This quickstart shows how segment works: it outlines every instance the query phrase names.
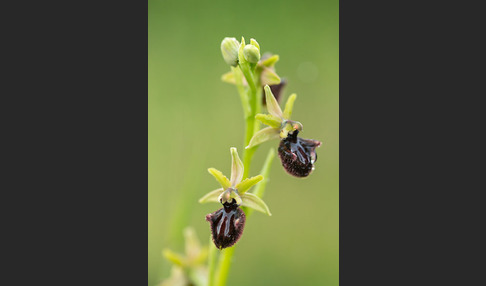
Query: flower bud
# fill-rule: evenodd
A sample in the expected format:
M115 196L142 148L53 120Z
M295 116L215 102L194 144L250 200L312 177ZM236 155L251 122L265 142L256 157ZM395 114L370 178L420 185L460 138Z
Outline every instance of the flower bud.
M278 154L284 168L291 175L298 177L307 177L314 169L314 164L317 159L317 155L315 149L321 145L320 141L309 139L304 139L297 136L299 132L297 129L292 132L289 132L287 137L281 140L278 150Z
M260 59L260 53L259 49L255 46L251 44L249 44L244 47L243 52L245 58L248 62L253 63L257 63Z
M227 64L232 66L236 66L238 62L238 52L240 44L235 38L225 37L227 38L224 38L221 44L221 51L224 59Z
M239 207L235 200L231 200L233 201L224 203L222 208L206 216L206 219L210 224L213 242L218 249L222 249L234 245L240 238L243 232L246 219L244 212Z

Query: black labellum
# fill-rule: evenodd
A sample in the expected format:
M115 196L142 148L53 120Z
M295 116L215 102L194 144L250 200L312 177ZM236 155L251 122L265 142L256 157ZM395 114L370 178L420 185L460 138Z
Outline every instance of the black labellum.
M282 139L278 148L278 154L284 168L291 175L298 177L306 177L312 172L314 163L317 159L317 155L315 149L321 145L320 141L309 139L305 139L298 137L298 130L296 130L291 133L289 132L287 138Z
M234 245L240 238L243 232L246 218L245 214L239 207L234 199L230 202L224 203L222 208L206 216L206 220L210 223L213 241L217 248L222 249Z

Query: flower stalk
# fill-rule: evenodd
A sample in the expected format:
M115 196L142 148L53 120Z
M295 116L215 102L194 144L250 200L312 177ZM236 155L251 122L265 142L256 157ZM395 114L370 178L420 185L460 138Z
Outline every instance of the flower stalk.
M182 281L199 286L225 286L227 281L236 244L242 236L246 221L255 210L271 216L270 210L262 198L269 179L270 167L276 155L275 148L270 148L259 176L249 177L254 154L261 143L274 139L279 139L278 154L284 168L289 174L298 177L306 177L312 172L317 157L315 149L321 145L320 141L301 138L297 136L303 129L302 123L290 119L296 95L292 94L288 99L282 112L278 102L282 89L285 84L275 72L275 64L279 59L279 55L265 54L260 57L260 45L252 38L247 45L244 38L239 42L234 38L226 37L220 45L224 61L230 66L231 71L222 76L222 80L235 85L239 94L245 120L245 132L243 154L243 160L241 160L235 147L230 148L232 166L229 178L216 168L208 168L209 173L214 177L221 187L209 192L200 199L199 203L215 202L221 204L221 208L205 216L211 231L209 250L200 252L197 243L192 244L189 253L198 255L197 259L187 260L166 250L166 257L175 264L172 280L166 281ZM208 258L208 267L200 268L199 262L206 254ZM266 106L268 114L262 114L262 106ZM268 126L261 130L262 123ZM208 276L206 280L200 278ZM273 94L272 87L277 95ZM265 92L265 100L262 99ZM190 237L190 241L196 241Z

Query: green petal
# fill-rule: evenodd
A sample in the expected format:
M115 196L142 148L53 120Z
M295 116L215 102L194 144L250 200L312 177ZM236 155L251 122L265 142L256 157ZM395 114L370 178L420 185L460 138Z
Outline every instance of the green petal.
M238 184L236 187L240 196L244 194L247 191L253 186L262 180L263 180L263 176L262 175L258 175L251 178L247 178Z
M267 109L269 113L279 118L282 118L283 115L281 109L270 88L267 84L264 88L265 92Z
M268 68L264 68L261 75L261 81L264 86L266 84L271 85L275 85L280 84L281 80L279 76L272 70Z
M231 186L235 186L242 180L244 171L244 166L241 160L238 155L237 150L235 147L231 147L230 150L232 157L231 181Z
M185 263L186 262L184 257L181 255L177 253L175 253L169 249L164 249L163 252L163 256L168 260L174 264L179 266L183 266Z
M248 146L244 148L248 149L258 145L264 142L274 139L279 138L279 129L271 127L268 127L260 130L256 133L254 135L251 139Z
M273 67L275 64L279 59L279 55L274 55L269 58L263 61L262 62L263 65L267 67Z
M233 71L230 71L230 72L223 74L221 78L223 82L225 82L231 84L236 84L236 81L235 76Z
M295 93L291 95L290 96L287 101L285 107L283 114L283 117L286 119L290 119L292 113L294 102L297 96Z
M251 44L257 47L260 52L260 47L258 43L255 39L251 38L250 40L250 44Z
M194 228L190 227L186 227L184 230L185 248L185 253L187 258L191 259L197 256L198 256L201 251L201 246L199 241L196 235Z
M265 124L275 128L280 128L282 124L282 120L279 118L270 114L258 114L254 117L258 120Z
M221 194L222 192L223 194L224 189L220 188L218 189L217 189L208 193L201 198L199 199L199 203L215 202L219 202L219 200L218 199Z
M241 196L243 201L242 205L247 207L252 208L258 211L266 214L270 216L271 216L271 214L268 207L262 199L255 195L247 192Z
M222 174L223 173L218 170L213 168L209 168L208 170L210 174L214 176L215 179L219 182L223 189L227 189L227 188L231 187L231 184L227 177Z

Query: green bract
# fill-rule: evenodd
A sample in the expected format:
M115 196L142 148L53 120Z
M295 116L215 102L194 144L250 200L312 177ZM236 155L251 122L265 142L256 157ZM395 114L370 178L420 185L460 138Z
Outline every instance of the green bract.
M277 101L271 91L270 87L267 84L264 88L265 92L268 114L257 114L254 118L269 126L255 133L246 149L251 148L269 140L280 138L286 138L289 132L296 130L302 131L303 127L301 122L289 120L292 113L294 103L297 96L295 93L290 96L287 101L283 113Z
M236 148L232 147L230 150L232 157L231 179L229 179L219 171L213 168L208 169L209 172L220 184L222 188L217 189L206 194L199 201L200 203L213 202L218 202L222 204L230 202L234 199L238 205L249 207L266 214L271 215L270 211L264 201L255 195L247 192L252 187L262 180L263 180L263 176L259 175L249 178L243 180L244 167L238 155Z

